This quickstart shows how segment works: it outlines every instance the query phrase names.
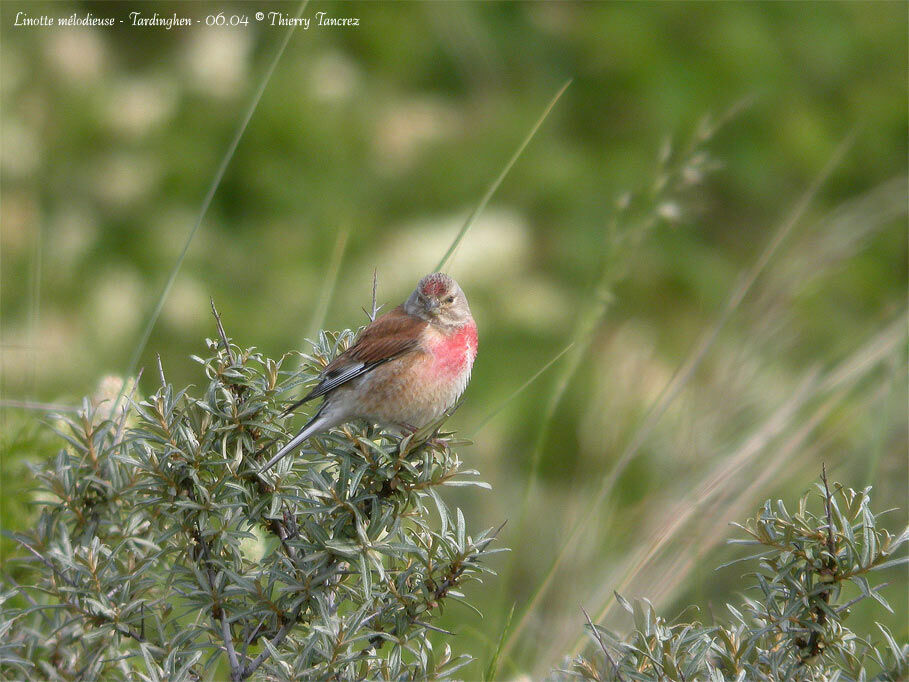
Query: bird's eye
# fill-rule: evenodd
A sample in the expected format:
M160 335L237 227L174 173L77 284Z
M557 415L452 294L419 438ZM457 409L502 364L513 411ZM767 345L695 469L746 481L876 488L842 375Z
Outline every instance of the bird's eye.
M451 295L444 299L444 303L449 304L453 303L455 298L453 295Z

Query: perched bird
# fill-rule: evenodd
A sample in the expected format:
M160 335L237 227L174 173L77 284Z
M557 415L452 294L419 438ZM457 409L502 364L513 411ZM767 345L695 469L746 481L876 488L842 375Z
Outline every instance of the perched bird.
M287 413L313 399L324 396L323 404L297 435L277 452L260 471L266 471L311 436L358 417L376 423L416 429L431 423L454 405L467 386L477 351L477 329L463 291L451 277L443 273L432 273L422 278L415 289L404 303L366 326L353 344L324 368L315 387L302 399L288 408Z

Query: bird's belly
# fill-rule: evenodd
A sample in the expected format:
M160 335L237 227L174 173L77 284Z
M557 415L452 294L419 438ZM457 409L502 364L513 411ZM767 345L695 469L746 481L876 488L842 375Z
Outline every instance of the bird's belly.
M363 400L360 416L379 423L401 424L419 428L437 419L449 408L453 406L465 389L469 380L472 361L463 363L457 367L446 366L439 358L426 352L396 359L379 366L365 377L359 388L362 392Z

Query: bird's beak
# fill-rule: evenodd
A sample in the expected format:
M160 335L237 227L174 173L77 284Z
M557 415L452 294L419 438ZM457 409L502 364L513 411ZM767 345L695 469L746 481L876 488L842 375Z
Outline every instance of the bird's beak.
M436 300L428 300L427 305L428 312L434 315L438 313L440 308L440 303Z

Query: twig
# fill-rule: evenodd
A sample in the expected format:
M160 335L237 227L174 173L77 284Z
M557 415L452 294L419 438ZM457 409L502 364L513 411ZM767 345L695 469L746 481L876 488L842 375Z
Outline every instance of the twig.
M617 680L624 682L624 679L621 674L617 664L610 654L599 632L585 609L582 606L581 609L584 614L588 624L596 639L605 657L612 666Z
M62 573L53 562L43 556L32 547L20 538L12 536L14 540L33 554L62 581L71 588L77 587L77 583ZM145 637L127 625L115 621L102 613L93 613L97 617L102 618L113 625L114 631L143 643L149 643ZM13 580L5 576L33 605L35 601ZM83 608L76 604L72 604L67 598L60 597L64 604L83 612ZM162 648L153 644L150 647L160 652Z
M372 319L374 319L377 312L378 312L377 301L377 266L374 269L373 283L372 292Z
M3 572L2 575L3 579L17 589L29 603L32 606L38 606L37 602L26 591L23 587L14 580L10 574Z
M166 387L166 380L164 372L161 358L160 353L156 353L157 367L158 367L159 375L161 382L162 387Z
M225 616L222 608L220 611L221 617L220 617L222 636L226 645L228 657L232 672L231 675L232 679L236 679L240 670L240 665L237 658L237 654L233 645L232 635L228 621Z
M43 556L30 545L23 540L15 536L11 536L13 539L37 557L37 559L41 562L70 587L76 587L76 582L64 575L56 566L53 562Z
M824 562L824 568L820 571L822 576L832 581L836 573L836 547L833 532L831 501L831 496L826 473L826 465L822 462L822 472L821 477L824 484L825 494L825 504L827 527L827 537L826 542L828 555ZM807 656L802 656L800 661L803 665L821 654L824 647L821 639L823 630L819 629L812 629L807 645L809 652ZM817 624L823 627L827 621L826 610L819 605L813 609L815 614ZM829 604L830 596L830 589L825 589L817 595L825 604Z
M266 617L263 617L255 628L251 630L249 636L245 638L243 646L243 656L245 657L247 653L249 645L251 644L253 640L257 637L266 621Z
M123 413L119 423L114 442L115 444L120 443L126 420L129 413L129 405L133 403L140 379L144 371L144 367L139 369L139 371L136 377L126 405L124 407Z
M364 310L371 322L375 320L378 310L382 307L377 305L377 268L374 269L372 292L372 305L371 312Z
M231 678L232 682L243 678L239 676L242 671L233 642L232 634L224 610L223 605L219 602L217 605L217 614L213 611L212 618L220 621L222 635L231 668ZM197 541L200 545L205 556L207 577L213 594L216 590L215 586L214 571L212 567L210 551L207 543L202 537L197 525L195 532Z
M869 596L865 594L860 594L859 596L840 606L835 609L835 612L839 614L850 608L857 603L867 598ZM882 590L890 585L890 582L885 582L869 588L869 593L875 593Z
M287 527L295 525L295 521L290 510L283 511L284 520L272 519L272 523L277 530L276 535L278 536L282 546L296 571L299 574L301 570L297 563L298 558L296 553L288 543L296 534L296 528L291 532Z
M225 615L223 606L220 602L220 593L218 593L219 602L215 604L211 614L213 621L220 621L220 627L231 669L231 678L232 682L244 679L242 675L242 666L238 660L229 624ZM212 564L210 548L207 542L202 536L197 518L190 533L204 555L204 560L208 582L214 599L216 591L214 570ZM187 492L191 501L196 502L196 496L190 487Z
M829 488L826 472L826 464L822 462L822 479L825 489L825 503L827 526L827 546L830 556L827 563L835 563L836 549L833 533L833 529L831 505L831 494Z
M280 630L270 642L273 648L277 648L283 641L289 633L296 621L303 606L301 603L296 609L291 618L285 621ZM238 680L244 680L252 675L270 655L269 649L266 647L258 656L241 670L239 675Z
M234 359L219 313L216 308L212 297L210 299L211 308L215 319L220 339L232 365L234 363Z
M426 623L417 619L413 619L413 623L427 629L451 636L454 636L454 632Z

